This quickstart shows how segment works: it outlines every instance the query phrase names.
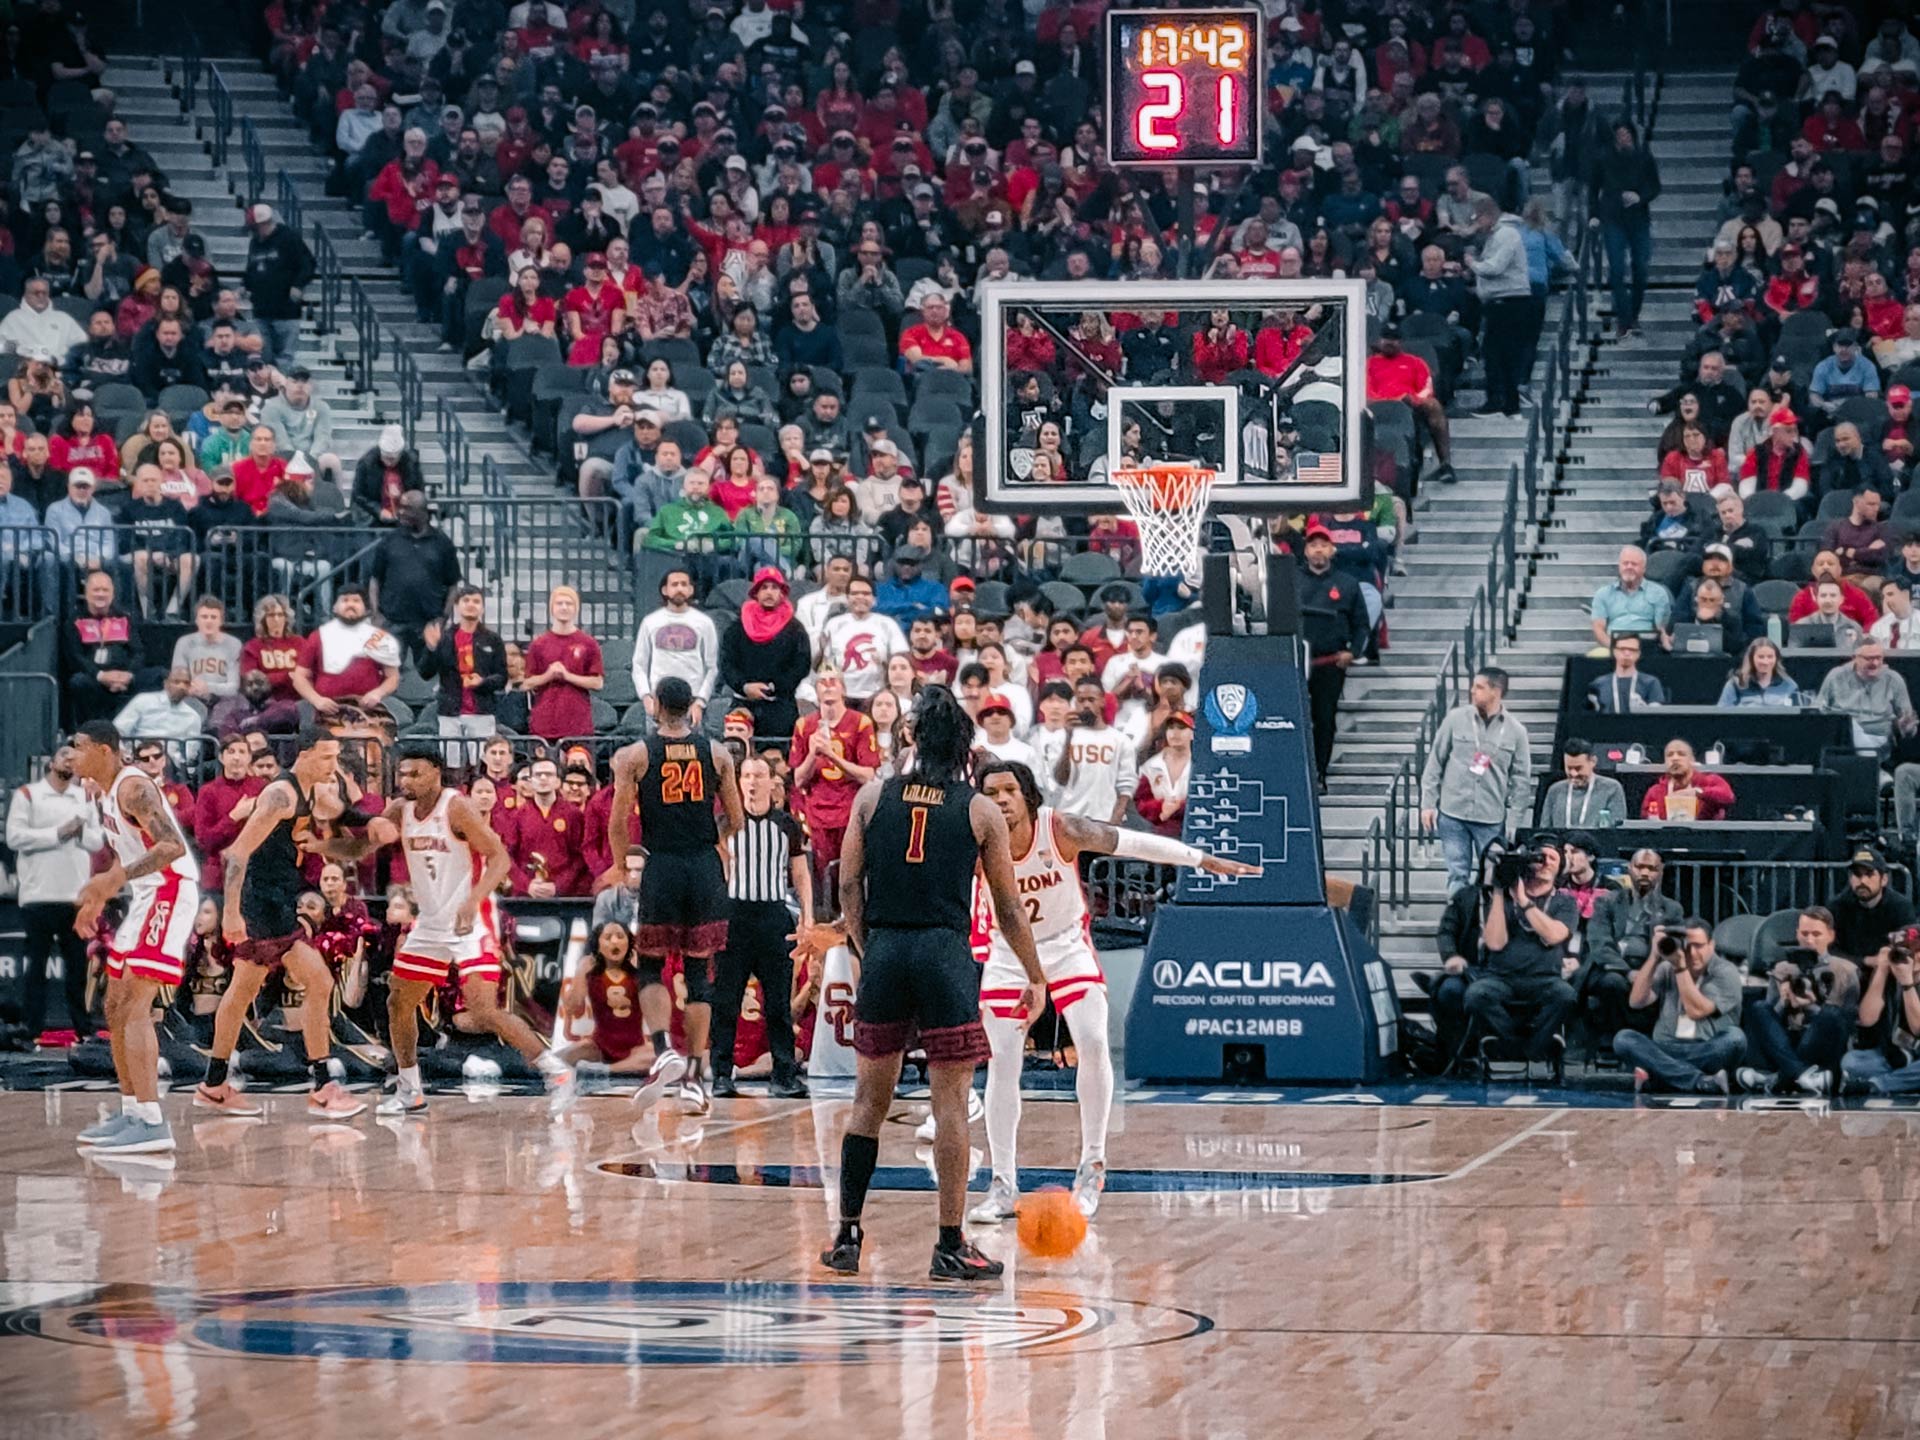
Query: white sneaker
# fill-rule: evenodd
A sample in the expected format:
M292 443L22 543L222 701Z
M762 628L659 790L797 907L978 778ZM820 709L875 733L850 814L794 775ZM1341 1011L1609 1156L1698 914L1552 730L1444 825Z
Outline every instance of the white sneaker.
M76 1143L81 1146L89 1146L101 1143L137 1118L128 1112L116 1112L82 1130L76 1137Z
M700 1116L708 1114L711 1108L709 1093L699 1076L689 1074L682 1079L671 1095L683 1115Z
M402 1087L382 1099L376 1107L376 1116L389 1116L423 1117L429 1108L423 1092Z
M968 1125L975 1123L984 1118L984 1102L979 1091L970 1089L968 1093ZM917 1128L915 1132L916 1140L923 1143L930 1143L934 1140L936 1127L934 1118L930 1109L926 1118Z
M1796 1082L1797 1088L1811 1096L1826 1096L1829 1088L1829 1074L1825 1069L1815 1066L1804 1070Z
M129 1123L94 1143L93 1152L104 1157L116 1154L129 1155L168 1152L175 1150L175 1140L166 1122L151 1123L136 1117L129 1117Z
M1744 1066L1738 1068L1735 1078L1743 1091L1752 1094L1765 1094L1770 1092L1774 1079L1773 1075L1759 1070L1754 1067Z
M1012 1183L1003 1177L993 1176L985 1199L970 1209L967 1214L968 1221L977 1224L1000 1224L1015 1216L1017 1204L1017 1194Z
M570 1068L563 1072L546 1077L549 1112L551 1116L560 1116L572 1107L580 1093L576 1073Z
M1071 1191L1073 1201L1082 1214L1091 1220L1098 1210L1106 1179L1106 1165L1104 1161L1093 1160L1082 1162L1077 1169Z
M685 1057L669 1048L657 1056L650 1068L648 1079L635 1094L633 1103L644 1108L656 1102L672 1087L678 1084L687 1073L688 1063Z

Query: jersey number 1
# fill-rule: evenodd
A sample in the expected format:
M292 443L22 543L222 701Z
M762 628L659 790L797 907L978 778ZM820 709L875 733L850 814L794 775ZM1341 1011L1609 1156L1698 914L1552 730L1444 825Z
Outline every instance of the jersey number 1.
M916 806L910 810L910 829L905 858L908 863L917 864L923 863L925 859L925 843L928 814L926 807Z

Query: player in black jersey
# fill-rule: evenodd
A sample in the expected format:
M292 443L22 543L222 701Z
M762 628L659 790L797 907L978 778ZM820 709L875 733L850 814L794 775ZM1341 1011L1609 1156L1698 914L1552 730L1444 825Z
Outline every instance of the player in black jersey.
M977 867L989 888L1008 943L1025 971L1024 1013L1037 1016L1046 1004L1045 980L1024 907L1019 902L1006 822L996 805L973 789L967 778L975 724L949 688L932 685L918 697L912 716L913 760L907 774L866 784L856 797L841 854L841 898L849 943L861 963L855 1005L856 1093L841 1158L839 1231L821 1261L837 1273L857 1274L864 1235L860 1218L878 1154L878 1135L895 1093L905 1049L916 1032L927 1057L936 1130L939 1230L929 1274L937 1280L992 1280L1003 1270L965 1239L962 1229L967 1173L966 1099L974 1070L990 1053L979 1017L979 969L970 950L972 883Z
M228 1080L228 1067L248 1010L271 972L282 965L306 994L302 1023L313 1085L307 1108L310 1119L341 1120L357 1115L366 1106L345 1092L330 1054L332 975L295 908L299 896L307 887L300 873L302 850L315 818L330 819L344 813L339 780L340 744L331 733L311 726L301 732L294 765L262 790L241 832L227 852L222 931L236 959L230 984L217 1009L207 1077L196 1092L195 1105L237 1115L259 1115L259 1107L243 1101Z
M682 678L668 677L655 688L657 730L649 739L619 751L614 760L615 794L608 822L613 871L623 870L637 807L646 860L638 896L635 947L640 984L639 1003L656 1057L635 1102L644 1105L670 1092L686 1113L705 1114L710 1104L702 1072L710 1020L714 957L727 943L729 902L722 856L726 842L743 825L743 808L732 754L691 727L692 689ZM662 966L669 952L682 955L686 987L685 1030L689 1056L674 1051L668 1037L673 1004L662 980Z

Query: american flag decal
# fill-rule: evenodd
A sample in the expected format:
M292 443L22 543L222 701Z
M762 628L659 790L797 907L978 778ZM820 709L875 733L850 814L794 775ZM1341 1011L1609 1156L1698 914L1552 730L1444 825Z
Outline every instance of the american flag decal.
M1341 481L1341 456L1337 453L1309 451L1301 451L1296 453L1295 478L1300 483L1335 484Z

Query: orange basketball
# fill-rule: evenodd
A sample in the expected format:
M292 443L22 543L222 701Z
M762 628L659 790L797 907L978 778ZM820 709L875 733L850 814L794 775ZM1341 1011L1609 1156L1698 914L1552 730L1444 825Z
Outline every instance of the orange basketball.
M1037 1257L1056 1258L1070 1255L1079 1247L1087 1232L1087 1220L1075 1204L1068 1190L1056 1186L1044 1188L1019 1200L1017 1214L1018 1239L1024 1252Z

